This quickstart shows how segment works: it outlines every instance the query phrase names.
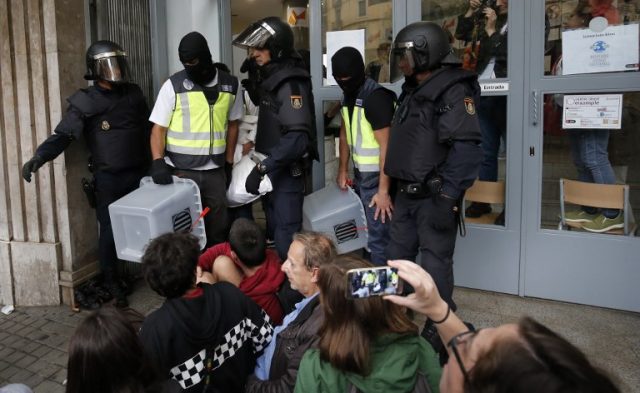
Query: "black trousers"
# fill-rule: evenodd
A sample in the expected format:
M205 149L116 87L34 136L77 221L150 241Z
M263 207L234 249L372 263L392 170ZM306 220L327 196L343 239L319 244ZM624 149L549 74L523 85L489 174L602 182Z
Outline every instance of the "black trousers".
M227 240L229 226L228 211L226 195L226 177L224 167L208 170L193 170L175 169L173 174L179 177L193 180L199 188L203 209L208 206L211 211L204 217L205 229L207 239L206 246L207 248Z
M417 199L408 198L404 193L396 192L395 198L393 220L391 221L390 240L386 250L388 259L404 259L416 262L419 251L419 259L417 263L429 273L433 278L441 297L455 310L456 306L452 298L454 281L453 274L453 256L457 232L457 227L454 222L448 223L451 229L434 229L434 212L437 208L432 197ZM451 218L455 222L455 217L452 213Z
M113 279L116 275L116 265L117 257L108 206L112 203L138 188L140 180L145 174L146 169L132 169L134 170L124 171L117 173L111 173L97 170L94 174L96 190L96 213L98 221L100 225L99 232L99 262L101 271L107 280Z
M282 261L286 260L289 247L292 241L293 234L300 231L302 227L302 208L304 196L304 181L303 177L292 177L287 168L276 172L269 175L271 179L273 187L273 191L265 195L263 199L267 224L270 228L272 232L276 250Z

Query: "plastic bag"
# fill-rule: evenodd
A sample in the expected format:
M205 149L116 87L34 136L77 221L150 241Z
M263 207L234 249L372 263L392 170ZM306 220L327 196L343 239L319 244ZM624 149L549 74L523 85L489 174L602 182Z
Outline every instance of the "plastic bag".
M252 159L252 156L255 156L261 160L266 157L258 153L251 153L242 157L239 162L234 165L232 173L232 179L227 192L227 198L229 207L235 207L247 204L253 202L261 196L273 190L272 183L267 175L264 176L259 188L260 195L255 195L247 192L245 186L246 180L256 164Z

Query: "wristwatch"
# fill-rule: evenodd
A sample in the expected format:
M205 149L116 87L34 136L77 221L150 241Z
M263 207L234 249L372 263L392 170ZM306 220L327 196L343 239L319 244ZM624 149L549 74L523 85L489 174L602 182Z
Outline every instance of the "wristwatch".
M257 164L257 166L258 172L262 175L266 174L267 173L267 169L266 165L262 162L261 162Z

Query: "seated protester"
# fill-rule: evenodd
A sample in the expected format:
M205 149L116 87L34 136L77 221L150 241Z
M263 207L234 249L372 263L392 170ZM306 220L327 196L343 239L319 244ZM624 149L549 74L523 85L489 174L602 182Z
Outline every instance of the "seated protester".
M332 241L324 234L313 232L295 233L287 254L287 258L282 267L287 276L292 288L305 296L303 300L296 304L294 310L285 317L282 325L275 328L274 337L262 356L258 358L255 375L250 377L247 383L245 392L293 392L300 361L306 350L316 344L318 339L318 331L322 323L322 313L318 297L317 275L320 267L330 263L336 255L336 249Z
M70 341L66 389L66 393L83 393L87 392L104 393L129 392L146 393L175 393L183 391L175 381L168 380L165 374L161 374L154 368L141 343L132 325L125 315L117 309L105 307L91 314L80 323ZM31 390L4 390L0 387L0 392L7 393L31 392Z
M207 281L225 281L233 284L266 311L274 326L282 324L283 310L276 295L284 280L285 276L281 269L280 259L274 250L267 250L265 236L257 223L245 218L238 218L232 224L229 235L229 242L221 243L207 249L199 258L198 265L202 272L213 274Z
M442 371L436 353L424 338L419 335L417 326L406 316L404 309L388 302L377 296L359 299L348 298L348 270L373 267L371 263L360 258L339 255L331 264L320 267L317 280L324 317L317 349L308 350L301 361L294 392L393 392L402 393L418 391L438 392L438 385Z
M271 340L273 330L266 313L232 284L225 282L210 284L202 282L196 284L196 268L200 252L197 238L192 235L183 233L169 233L160 236L150 242L142 258L142 270L146 281L155 292L167 298L162 306L146 318L140 332L140 337L145 348L162 372L177 381L186 392L218 391L223 392L242 392L246 379L255 365L256 357Z
M418 265L409 261L398 260L387 262L390 266L398 268L400 277L415 289L415 293L405 297L390 294L385 299L423 314L434 321L443 343L448 343L449 361L444 367L440 384L441 392L499 392L522 393L536 392L555 393L575 392L596 393L620 392L613 382L601 371L595 368L580 350L554 332L529 317L522 318L517 324L507 324L494 328L471 330L458 318L439 294L431 276Z

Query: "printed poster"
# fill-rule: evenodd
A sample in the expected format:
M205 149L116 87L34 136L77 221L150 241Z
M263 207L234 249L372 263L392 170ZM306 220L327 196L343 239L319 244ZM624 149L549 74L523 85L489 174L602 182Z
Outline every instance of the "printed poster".
M599 32L588 29L579 29L562 32L563 75L624 71L637 71L639 67L639 25L635 24L609 26Z
M621 122L623 94L603 94L601 95L564 95L563 110L563 129L621 129Z

